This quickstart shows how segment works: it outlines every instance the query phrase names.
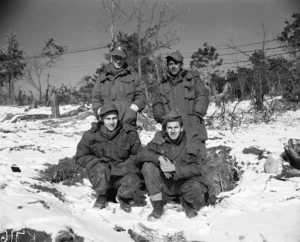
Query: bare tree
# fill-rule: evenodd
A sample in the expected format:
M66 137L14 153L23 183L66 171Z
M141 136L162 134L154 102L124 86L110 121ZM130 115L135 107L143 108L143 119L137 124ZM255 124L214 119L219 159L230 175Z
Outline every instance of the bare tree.
M256 51L252 52L252 53L248 51L244 51L235 45L231 39L231 45L229 45L230 48L244 55L248 58L252 65L252 69L248 73L248 77L246 77L250 83L251 93L253 100L254 107L258 110L263 110L263 105L265 94L267 94L269 85L269 77L267 63L267 58L265 54L265 47L267 42L266 39L266 30L263 22L262 24L263 36L262 47ZM240 84L244 84L244 76L238 75ZM244 85L241 85L241 90L244 91L243 89ZM239 61L237 61L237 65L239 65ZM242 71L242 68L238 69Z
M157 0L152 3L148 5L146 0L140 0L135 2L134 16L136 24L136 31L138 35L139 52L138 61L138 71L141 75L141 63L142 59L151 56L155 62L155 53L163 49L170 49L174 45L179 42L178 34L182 26L170 27L173 22L178 18L183 11L175 11L173 7L169 4L162 1Z
M101 24L106 27L106 33L111 35L110 51L115 46L116 42L120 41L118 37L129 37L136 42L136 47L133 52L134 52L137 63L137 70L140 76L142 76L144 70L143 69L142 61L147 58L153 61L156 73L156 78L159 79L161 71L160 64L160 59L156 57L156 53L164 49L169 49L174 45L179 42L179 31L186 29L181 25L175 24L175 20L183 13L184 9L182 8L177 8L176 6L165 1L155 0L151 1L143 0L128 1L124 0L101 0L102 6L101 13L105 14L108 18L107 22ZM129 27L131 23L130 29L132 33L128 35L124 30L125 27ZM146 95L149 99L149 91L146 84ZM105 57L109 60L109 55Z
M128 15L122 10L121 0L101 0L101 6L100 10L101 14L104 14L107 18L104 19L109 20L108 22L103 21L102 23L101 21L102 30L104 30L111 38L111 43L109 44L110 50L113 48L115 41L115 25L118 20L123 17Z
M48 93L51 85L50 80L51 75L50 74L52 70L57 64L61 59L62 54L66 51L66 47L64 47L56 44L52 38L47 41L40 54L36 56L29 58L26 73L26 79L31 86L38 92L39 96L39 101L42 102L43 90L45 86L46 91L44 92ZM49 102L45 99L45 103ZM46 99L49 97L46 95Z
M143 58L150 57L155 61L155 53L163 49L170 49L174 44L178 43L179 39L178 35L180 30L184 30L184 27L179 25L171 26L184 10L176 10L176 7L164 1L154 0L156 1L139 0L135 0L133 5L128 2L130 1L112 0L101 0L102 5L101 12L107 16L110 21L102 24L106 29L106 33L109 33L111 37L111 44L109 45L112 49L115 44L116 40L115 38L117 33L124 29L129 23L136 23L132 33L137 33L138 39L138 54L137 59L138 63L137 68L140 75L142 72L142 67L141 63Z
M39 57L33 57L32 60L30 60L27 66L26 73L26 79L31 86L38 92L39 96L39 100L43 99L42 98L42 84L43 80L42 75L46 67L41 62Z

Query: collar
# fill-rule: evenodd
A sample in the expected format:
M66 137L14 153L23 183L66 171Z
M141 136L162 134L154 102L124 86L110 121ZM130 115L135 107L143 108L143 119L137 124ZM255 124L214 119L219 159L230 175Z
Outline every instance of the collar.
M182 132L181 132L180 136L175 140L171 140L169 136L166 132L163 132L163 136L166 143L170 143L175 145L177 146L179 145L186 140L186 136L184 131Z
M102 137L103 137L108 140L112 140L113 139L119 134L122 127L122 125L118 124L117 126L113 131L109 131L102 122L99 130L99 131Z
M165 73L162 78L162 82L166 82L170 81L173 82L173 80L177 83L183 80L183 79L186 75L187 74L187 70L183 69L178 73L178 75L174 77L175 76L171 76L169 73Z
M110 63L106 65L104 70L107 77L108 74L109 75L119 75L121 74L130 72L130 69L127 63L125 62L123 67L119 70L114 67L113 63Z
M155 135L152 141L152 142L156 144L161 145L164 143L168 143L173 144L177 146L179 145L186 140L185 130L182 133L175 142L170 139L166 132L161 131L157 131Z

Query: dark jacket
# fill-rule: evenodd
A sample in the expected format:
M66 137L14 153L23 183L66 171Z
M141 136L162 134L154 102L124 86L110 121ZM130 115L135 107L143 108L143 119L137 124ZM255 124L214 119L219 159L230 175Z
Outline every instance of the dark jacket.
M111 175L120 176L124 176L131 173L137 173L141 170L137 167L136 156L141 147L141 143L138 135L134 127L127 124L121 124L117 128L118 130L114 136L110 138L107 138L101 134L100 129L103 124L100 122L92 124L92 128L84 133L82 138L77 146L77 151L75 157L76 163L88 170L96 163L109 163L111 167Z
M159 123L161 123L164 115L169 111L177 111L185 113L191 116L194 126L198 131L201 140L207 140L207 132L205 128L203 117L206 115L209 103L209 92L202 81L201 81L198 73L186 70L182 70L175 79L170 76L171 75L165 74L162 78L161 83L160 83L152 105L154 118Z
M184 133L180 143L176 145L169 138L164 132L158 131L155 136L150 143L139 152L137 159L142 162L151 162L157 166L159 166L158 161L158 157L162 155L168 158L172 161L175 166L174 180L183 179L190 179L197 180L207 186L206 178L202 176L202 166L203 160L201 157L197 144L187 146L186 138Z
M110 102L117 101L125 103L129 106L133 103L139 107L139 111L143 110L146 103L145 88L137 72L136 72L129 68L126 63L123 70L115 76L112 71L113 65L112 63L106 65L104 71L100 74L95 83L95 85L92 91L92 108L95 114L100 106L101 107L105 104Z

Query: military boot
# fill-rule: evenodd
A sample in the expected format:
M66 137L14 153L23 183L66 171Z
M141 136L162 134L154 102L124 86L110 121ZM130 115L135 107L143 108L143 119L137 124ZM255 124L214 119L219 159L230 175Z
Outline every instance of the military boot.
M125 198L118 196L117 198L120 204L120 208L124 211L128 213L131 212L131 207L130 202L133 200L130 198Z
M164 212L164 207L166 203L164 200L159 200L157 201L151 201L153 207L153 211L152 212L148 217L148 221L154 221L156 219L160 219Z
M181 198L181 204L184 210L187 217L189 218L193 218L197 216L198 214L196 210L192 204L187 202L184 198Z
M106 206L106 199L105 195L98 195L98 196L94 204L93 208L104 209Z

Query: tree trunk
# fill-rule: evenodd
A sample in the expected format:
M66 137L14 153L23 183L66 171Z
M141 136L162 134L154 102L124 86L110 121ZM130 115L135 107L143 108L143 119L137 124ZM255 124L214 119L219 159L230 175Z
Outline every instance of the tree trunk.
M244 77L240 75L238 75L238 79L237 77L238 81L241 94L241 97L239 98L243 99L245 94L245 86Z
M22 92L20 89L18 95L18 101L17 99L18 105L18 106L22 106L23 105L22 98Z
M39 90L39 101L41 104L42 98L42 89L40 85Z
M137 64L139 76L142 78L142 72L141 63L142 59L140 56L137 58L138 64ZM147 85L145 83L145 94L148 101L149 99L149 94Z
M51 98L51 102L52 100L51 104L52 118L59 118L60 116L59 106L58 101L57 94L55 93L54 92Z
M216 104L216 106L219 106L220 108L222 101L225 102L226 100L225 98L228 94L231 87L230 83L226 82L226 83L223 88L223 91L220 93L216 95L212 96L212 100L214 100Z
M154 54L152 50L152 56L155 68L157 76L157 78L159 81L161 77L160 76L159 70Z
M46 88L45 97L45 105L48 106L49 104L49 87Z
M9 103L10 104L14 103L13 102L12 98L13 96L13 84L11 76L9 76L8 79L8 85L9 83L8 88Z

